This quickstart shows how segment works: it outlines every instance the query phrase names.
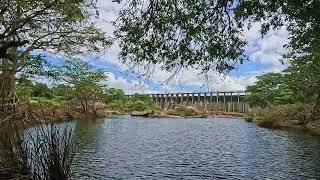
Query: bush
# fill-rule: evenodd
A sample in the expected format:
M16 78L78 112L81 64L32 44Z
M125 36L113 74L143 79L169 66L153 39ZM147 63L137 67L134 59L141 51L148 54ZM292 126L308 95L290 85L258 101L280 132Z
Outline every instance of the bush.
M149 109L150 105L149 103L139 100L129 103L129 110L134 111L143 111Z
M179 105L175 107L173 108L175 109L168 110L167 109L166 114L176 116L196 116L201 114L195 109L196 108L189 106L185 106Z
M73 139L74 129L69 126L58 127L58 125L51 125L43 126L42 125L29 130L25 133L14 127L10 129L10 133L0 134L3 138L0 142L1 151L0 158L0 168L13 170L14 174L19 173L19 176L23 175L31 178L25 178L28 179L38 180L45 179L58 179L65 180L70 178L71 174Z
M281 121L285 121L286 119L284 108L283 106L274 106L270 108L270 110L262 114L261 118L258 123L259 126L269 128L279 128L280 126Z
M184 116L186 115L182 112L175 109L173 109L165 111L165 114L175 116Z
M297 120L298 122L302 122L306 120L311 113L313 108L312 105L300 103L298 103L294 104L284 105L283 108L285 115L288 121L289 120Z
M278 117L274 117L270 118L271 117L264 117L266 118L262 118L259 122L258 125L262 127L271 128L279 128L280 126L280 119L279 121Z
M135 93L132 98L132 100L131 98L132 102L141 101L145 102L149 104L153 104L151 97L147 95Z
M251 113L249 117L257 117L260 119L257 124L263 127L276 128L280 127L280 123L283 122L291 123L296 123L300 124L308 119L312 111L312 106L310 105L305 104L301 103L296 103L294 104L278 105L262 109L260 108L253 108ZM252 120L249 118L250 119L245 119L249 122Z
M250 116L260 116L270 111L270 107L264 107L266 108L258 107L253 107L251 108L250 108L248 113L249 113Z
M246 118L245 116L245 121L247 122L251 122L249 123L253 122L254 118L251 116L247 116Z
M120 101L115 101L110 103L109 104L108 102L107 107L113 110L123 110L127 108L127 103Z

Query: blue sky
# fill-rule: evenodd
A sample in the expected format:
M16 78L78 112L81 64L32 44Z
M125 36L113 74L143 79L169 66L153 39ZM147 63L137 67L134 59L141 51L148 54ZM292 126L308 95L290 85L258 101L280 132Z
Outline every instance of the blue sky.
M198 75L199 71L192 69L185 69L174 78L176 79L168 83L161 83L170 77L170 73L164 71L155 67L155 71L149 79L147 83L140 79L139 79L137 75L125 73L126 67L118 58L118 54L120 49L116 41L103 55L90 54L85 59L95 66L97 68L101 68L109 72L108 85L110 87L120 88L129 94L137 92L145 93L166 92L190 92L217 91L240 90L244 90L246 86L254 83L256 79L256 76L269 72L279 72L287 66L280 63L281 55L287 51L282 47L288 40L288 33L284 27L271 32L262 38L259 32L260 27L260 23L255 23L249 31L245 32L244 36L248 42L245 53L249 57L249 61L237 65L237 69L226 75L221 75L214 72L210 73L209 81L205 81L203 77ZM119 5L110 1L99 0L98 2L101 18L105 20L97 23L97 25L103 29L111 37L114 28L111 23L106 23L116 19L119 9ZM58 57L51 55L47 57L55 62Z

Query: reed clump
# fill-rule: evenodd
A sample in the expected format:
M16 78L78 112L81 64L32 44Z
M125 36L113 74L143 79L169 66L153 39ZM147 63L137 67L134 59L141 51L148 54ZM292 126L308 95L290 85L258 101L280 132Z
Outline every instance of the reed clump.
M55 125L42 125L26 130L21 130L14 127L2 133L0 145L1 146L0 165L0 179L16 176L15 178L19 178L37 180L68 180L71 176L71 164L73 159L72 152L73 148L74 130L71 125Z

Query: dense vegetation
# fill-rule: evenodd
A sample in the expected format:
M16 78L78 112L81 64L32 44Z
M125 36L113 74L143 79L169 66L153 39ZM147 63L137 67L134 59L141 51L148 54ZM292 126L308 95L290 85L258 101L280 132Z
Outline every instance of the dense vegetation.
M136 93L134 94L130 100L125 96L123 90L119 89L112 88L107 91L106 96L105 102L106 102L108 108L122 112L138 111L151 110L160 110L160 107L153 103L152 99L149 96Z
M270 73L259 76L255 84L247 88L252 94L246 99L252 107L258 107L266 109L262 116L266 117L267 115L266 121L272 119L275 121L282 121L287 119L299 121L296 123L305 125L309 122L313 122L320 119L320 61L311 55L305 55L292 60L291 63L287 69L280 73ZM268 117L271 115L275 117Z
M152 99L148 96L135 93L131 100L128 99L123 90L114 88L107 88L107 74L102 70L93 68L93 66L86 62L76 59L63 61L65 62L51 69L53 76L46 79L52 82L50 87L44 83L38 82L29 77L22 76L18 80L16 86L16 92L21 104L29 110L30 116L35 113L31 111L41 111L43 117L48 116L54 116L60 113L66 112L71 114L76 112L85 115L95 115L100 110L106 110L106 109L119 111L119 113L134 111L141 111L150 109L154 110L159 109L152 101ZM57 69L60 71L55 71Z

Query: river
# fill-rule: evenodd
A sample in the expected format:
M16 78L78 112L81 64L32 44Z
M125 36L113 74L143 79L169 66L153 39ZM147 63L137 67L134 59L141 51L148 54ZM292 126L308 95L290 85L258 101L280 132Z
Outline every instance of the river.
M207 119L181 119L183 118L153 119L122 116L95 122L90 121L77 124L76 133L76 151L73 166L73 179L198 179L304 179L320 179L320 139L313 137L284 131L267 129L246 122L242 119L225 118Z

